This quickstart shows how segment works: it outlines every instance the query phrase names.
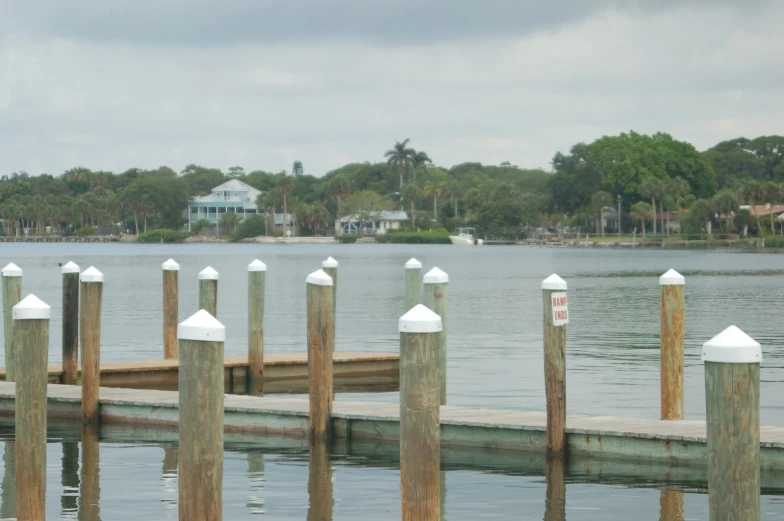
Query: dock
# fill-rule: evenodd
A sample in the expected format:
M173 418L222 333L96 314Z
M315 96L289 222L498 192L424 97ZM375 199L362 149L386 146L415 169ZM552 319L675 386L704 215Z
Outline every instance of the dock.
M570 471L587 475L604 473L650 480L653 474L663 480L678 479L695 483L706 483L706 422L689 420L673 421L595 416L571 415L567 419L567 441ZM452 460L476 467L490 466L497 470L544 466L546 412L498 410L442 406L440 415L441 445ZM296 446L307 441L309 403L307 399L288 397L258 397L226 394L224 404L224 425L227 443L274 440ZM136 431L155 433L154 439L176 439L179 416L177 391L100 388L100 420L102 431L128 433ZM352 446L363 452L379 452L394 458L399 440L399 404L336 400L333 411L333 429L336 443ZM764 490L784 491L784 427L763 427L761 431L761 485ZM81 387L48 384L48 417L53 422L78 422L80 417ZM0 418L7 420L14 418L15 384L0 381Z
M336 390L343 392L360 391L396 391L399 383L399 354L351 352L335 352L333 358ZM100 369L101 387L177 391L178 383L179 359L157 359L137 361L102 362ZM290 354L267 354L264 359L264 393L307 393L307 353L294 353ZM226 356L225 361L224 392L228 394L241 394L245 392L248 364L248 356ZM63 370L61 365L48 365L48 381L53 384L61 382ZM5 380L6 368L0 368L0 380Z

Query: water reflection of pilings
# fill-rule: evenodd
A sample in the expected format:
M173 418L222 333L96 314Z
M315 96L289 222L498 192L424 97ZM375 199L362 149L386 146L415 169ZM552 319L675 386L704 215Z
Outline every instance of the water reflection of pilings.
M61 517L66 518L73 518L78 510L78 503L80 482L79 475L79 449L78 442L74 441L62 441L62 458L61 481L63 492L61 498Z
M309 476L308 483L309 505L307 521L331 521L333 516L333 507L334 503L332 475L328 444L321 442L311 443L309 450Z
M179 457L178 448L173 444L163 444L164 455L162 465L162 477L163 489L166 496L162 501L167 518L178 518L178 512L177 500L178 496L178 471Z
M562 459L556 458L551 459L547 458L545 473L546 481L546 497L544 521L565 521L566 517L565 513L566 497L565 470L565 463Z
M679 491L667 490L662 490L660 498L660 521L684 521L684 493Z
M264 454L257 452L250 452L247 454L248 474L251 494L246 505L252 515L264 515L264 497L265 477Z
M17 504L16 500L17 494L16 469L16 447L14 441L5 440L3 457L4 467L4 472L2 482L2 491L0 497L0 517L5 518L16 518L17 514Z
M78 513L78 521L100 521L100 467L98 426L94 424L82 425L81 434L81 485Z

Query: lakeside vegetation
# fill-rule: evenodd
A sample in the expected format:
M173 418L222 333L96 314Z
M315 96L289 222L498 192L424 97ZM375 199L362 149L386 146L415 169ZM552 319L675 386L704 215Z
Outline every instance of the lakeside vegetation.
M227 171L191 164L179 173L165 166L152 170L134 168L118 173L75 167L59 175L16 172L0 177L0 212L4 234L57 234L132 233L142 241L181 240L187 201L230 179L238 179L264 192L257 202L260 214L240 223L237 214L224 214L221 224L235 239L284 233L270 222L274 213L291 213L301 235L332 235L337 215L354 215L362 223L372 222L381 211L405 208L411 220L401 231L379 241L443 241L448 232L460 226L474 226L481 238L522 239L539 229L569 229L578 233L603 234L606 230L599 225L601 213L617 206L620 195L622 232L659 233L665 230L664 212L679 212L682 233L720 233L781 234L781 227L773 215L745 212L740 206L784 203L784 136L732 139L700 153L690 144L663 133L648 135L631 132L574 145L567 153L555 153L550 171L520 167L507 162L496 165L465 163L448 168L435 165L426 152L414 150L406 138L378 156L384 161L349 164L318 176L306 174L302 162L294 162L291 174L231 167ZM196 234L211 224L205 221L191 227Z

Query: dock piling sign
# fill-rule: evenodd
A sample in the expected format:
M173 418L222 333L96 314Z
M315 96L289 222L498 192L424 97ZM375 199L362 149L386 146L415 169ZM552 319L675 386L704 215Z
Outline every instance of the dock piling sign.
M709 513L710 521L738 520L760 521L760 370L762 355L760 344L735 326L730 326L703 345L702 356L705 372Z
M569 322L567 288L567 283L557 275L553 274L542 282L543 304L544 356L545 383L547 416L546 437L546 453L548 457L565 457L566 447L566 326Z

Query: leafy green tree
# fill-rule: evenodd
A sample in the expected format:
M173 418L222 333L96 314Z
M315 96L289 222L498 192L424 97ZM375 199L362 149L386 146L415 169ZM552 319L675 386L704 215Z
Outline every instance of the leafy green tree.
M739 210L739 206L736 195L730 190L723 190L715 195L711 203L712 208L720 215L724 215L726 217L728 226L728 231L734 230L733 223L733 214Z
M656 202L657 200L661 201L665 193L665 185L658 177L650 176L642 181L639 188L640 195L646 198L651 198L651 207L654 214L653 221L653 232L655 235L657 231L656 224L656 208L657 210ZM662 231L664 228L662 225Z
M283 202L283 235L286 236L288 228L288 197L291 193L293 189L293 183L291 178L287 176L284 176L279 179L276 185L276 190L281 193Z
M303 176L304 172L303 165L301 161L298 160L293 163L292 170L292 175L295 177L299 177Z
M756 221L757 227L757 233L762 233L762 228L756 206L762 202L765 199L764 186L757 181L752 179L749 179L740 185L738 192L741 199L748 204L751 205L753 215Z
M240 220L238 216L235 212L225 212L221 217L220 224L227 229L227 233L234 234L238 225Z
M423 191L418 184L412 181L410 181L404 185L402 195L409 203L411 220L412 226L416 221L416 208L415 210L416 201L420 199L423 195Z
M608 193L604 191L598 191L591 197L591 205L595 214L597 215L596 228L597 235L600 232L603 238L605 235L605 228L603 224L603 212L605 208L612 206L613 202L612 196Z
M204 229L208 229L212 227L212 223L206 219L200 219L191 225L191 232L194 234L201 235Z
M337 217L339 221L342 216L341 205L342 200L348 197L350 193L350 182L343 176L339 175L334 177L329 181L328 190L329 194L337 200ZM342 226L339 232L339 234L342 234Z
M346 212L360 223L360 229L364 229L364 225L378 221L384 211L389 211L394 208L394 204L390 199L375 192L365 190L350 195L346 200Z
M714 209L711 201L704 199L698 199L690 206L687 221L694 225L701 227L704 225L704 229L710 239L711 233L711 223L714 213Z

